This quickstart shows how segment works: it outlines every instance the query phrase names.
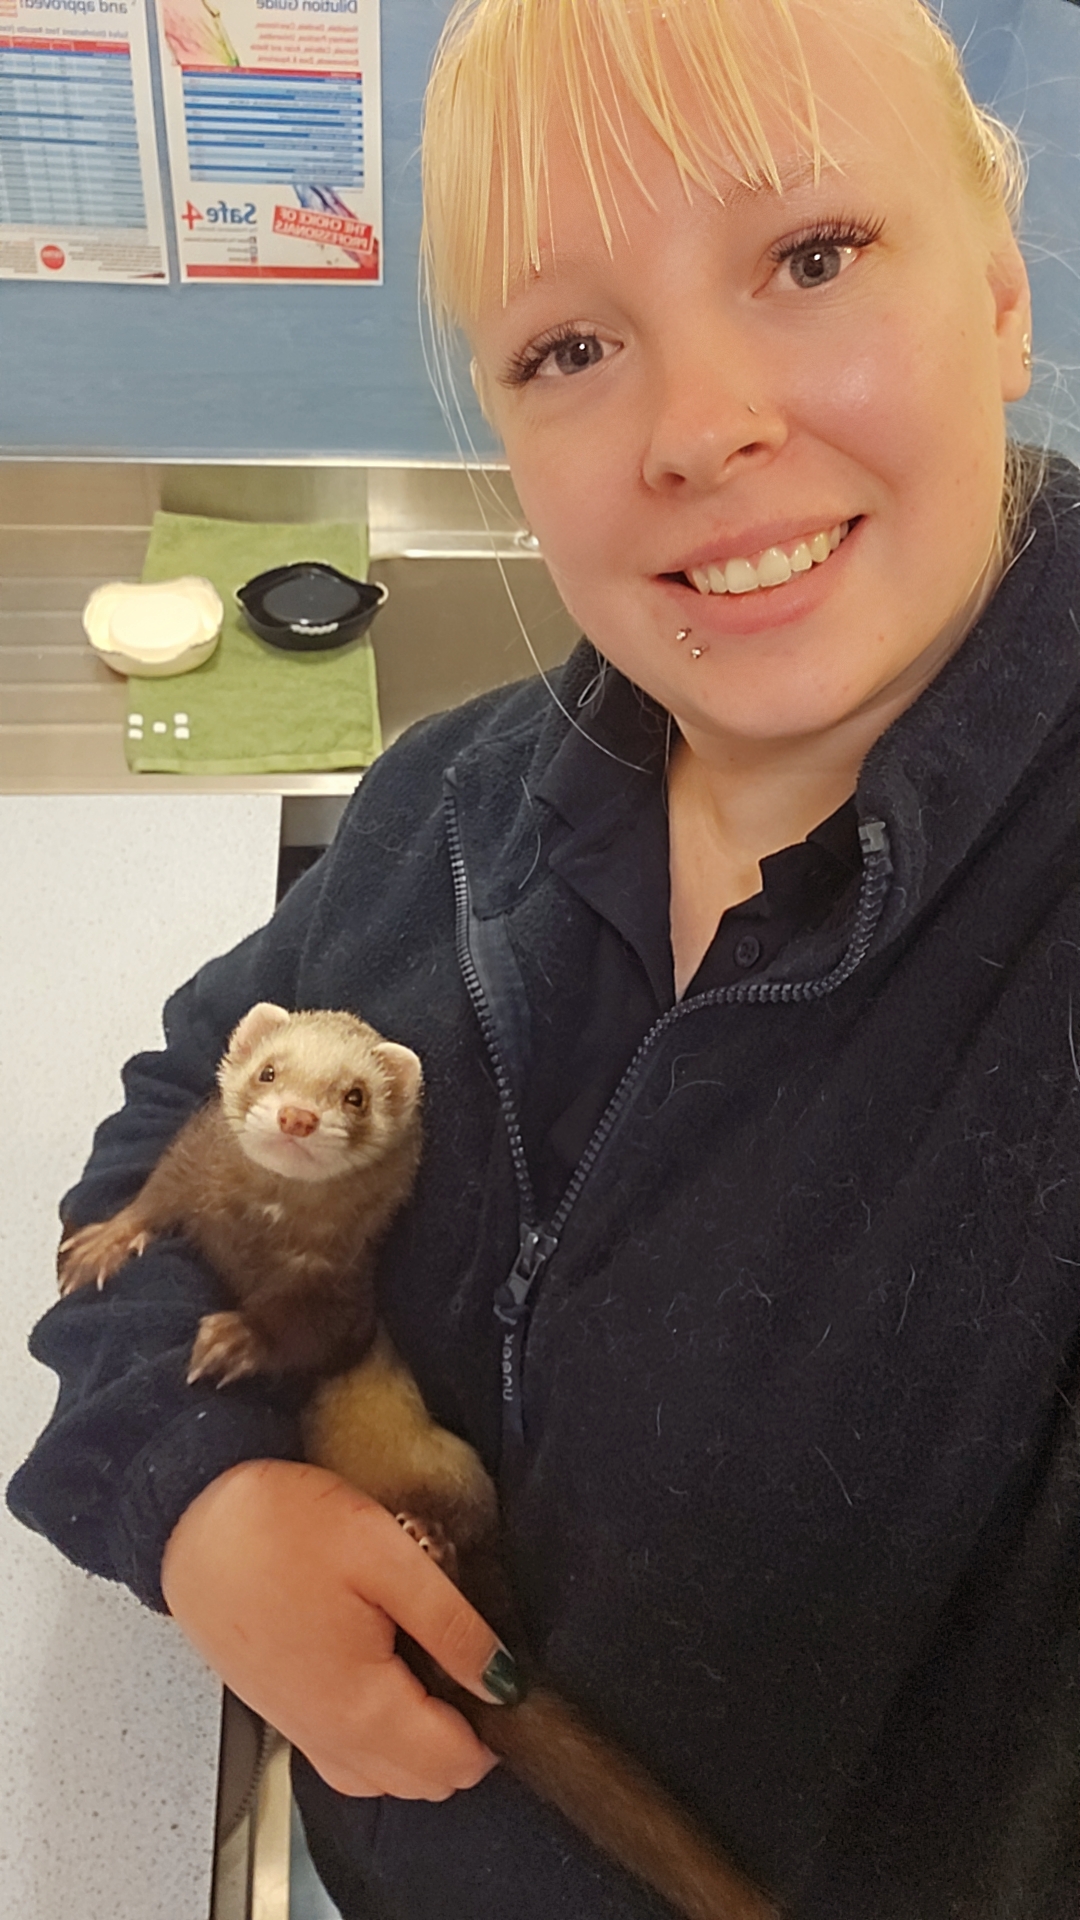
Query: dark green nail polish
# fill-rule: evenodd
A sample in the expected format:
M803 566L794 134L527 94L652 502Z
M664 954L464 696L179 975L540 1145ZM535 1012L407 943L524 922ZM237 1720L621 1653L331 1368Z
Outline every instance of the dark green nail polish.
M516 1663L505 1649L497 1648L481 1677L482 1683L491 1695L502 1704L511 1706L519 1703L524 1691Z

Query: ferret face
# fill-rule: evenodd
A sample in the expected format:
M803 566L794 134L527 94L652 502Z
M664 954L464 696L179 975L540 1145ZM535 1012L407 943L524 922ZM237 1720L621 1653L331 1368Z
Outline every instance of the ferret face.
M415 1114L421 1091L420 1061L409 1049L387 1041L354 1016L338 1012L289 1013L264 1003L250 1011L234 1033L218 1073L222 1111L246 1155L271 1173L307 1182L326 1181L373 1165L399 1140Z

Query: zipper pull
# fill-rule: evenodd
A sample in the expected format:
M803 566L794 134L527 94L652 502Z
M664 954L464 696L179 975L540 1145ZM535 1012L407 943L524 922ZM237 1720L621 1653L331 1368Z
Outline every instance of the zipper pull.
M887 830L883 821L875 818L860 823L858 833L861 849L865 856L887 853L889 849L889 842Z
M494 1298L494 1311L501 1328L500 1358L501 1394L503 1412L501 1469L504 1480L514 1479L525 1456L522 1396L522 1367L529 1294L535 1281L557 1248L557 1237L541 1228L522 1226L517 1258L507 1278L499 1287Z
M554 1252L557 1244L555 1236L541 1228L522 1226L519 1249L515 1262L506 1280L500 1285L494 1297L495 1312L498 1319L506 1325L517 1324L524 1312L528 1295L535 1280Z

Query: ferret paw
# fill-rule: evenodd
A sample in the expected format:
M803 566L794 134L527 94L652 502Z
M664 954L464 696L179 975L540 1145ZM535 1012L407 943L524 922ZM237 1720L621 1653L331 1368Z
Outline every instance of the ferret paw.
M265 1356L261 1343L240 1314L231 1310L203 1316L193 1347L187 1378L188 1385L204 1378L215 1378L219 1388L259 1371L265 1363Z
M92 1224L80 1230L61 1243L58 1258L58 1282L61 1295L66 1295L91 1283L102 1289L109 1278L133 1255L141 1255L153 1236L145 1228L133 1231L130 1218L122 1214L109 1221Z
M397 1513L394 1518L404 1531L426 1552L449 1578L456 1580L458 1571L458 1558L456 1546L439 1523L428 1521L407 1513Z

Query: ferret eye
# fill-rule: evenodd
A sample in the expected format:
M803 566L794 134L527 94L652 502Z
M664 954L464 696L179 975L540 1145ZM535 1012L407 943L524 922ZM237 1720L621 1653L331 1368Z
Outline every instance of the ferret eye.
M275 1070L272 1064L268 1064L263 1068L258 1077L260 1082L265 1083L272 1083L275 1078Z
M365 1089L361 1086L355 1086L344 1095L344 1103L362 1111L367 1103L367 1097Z

